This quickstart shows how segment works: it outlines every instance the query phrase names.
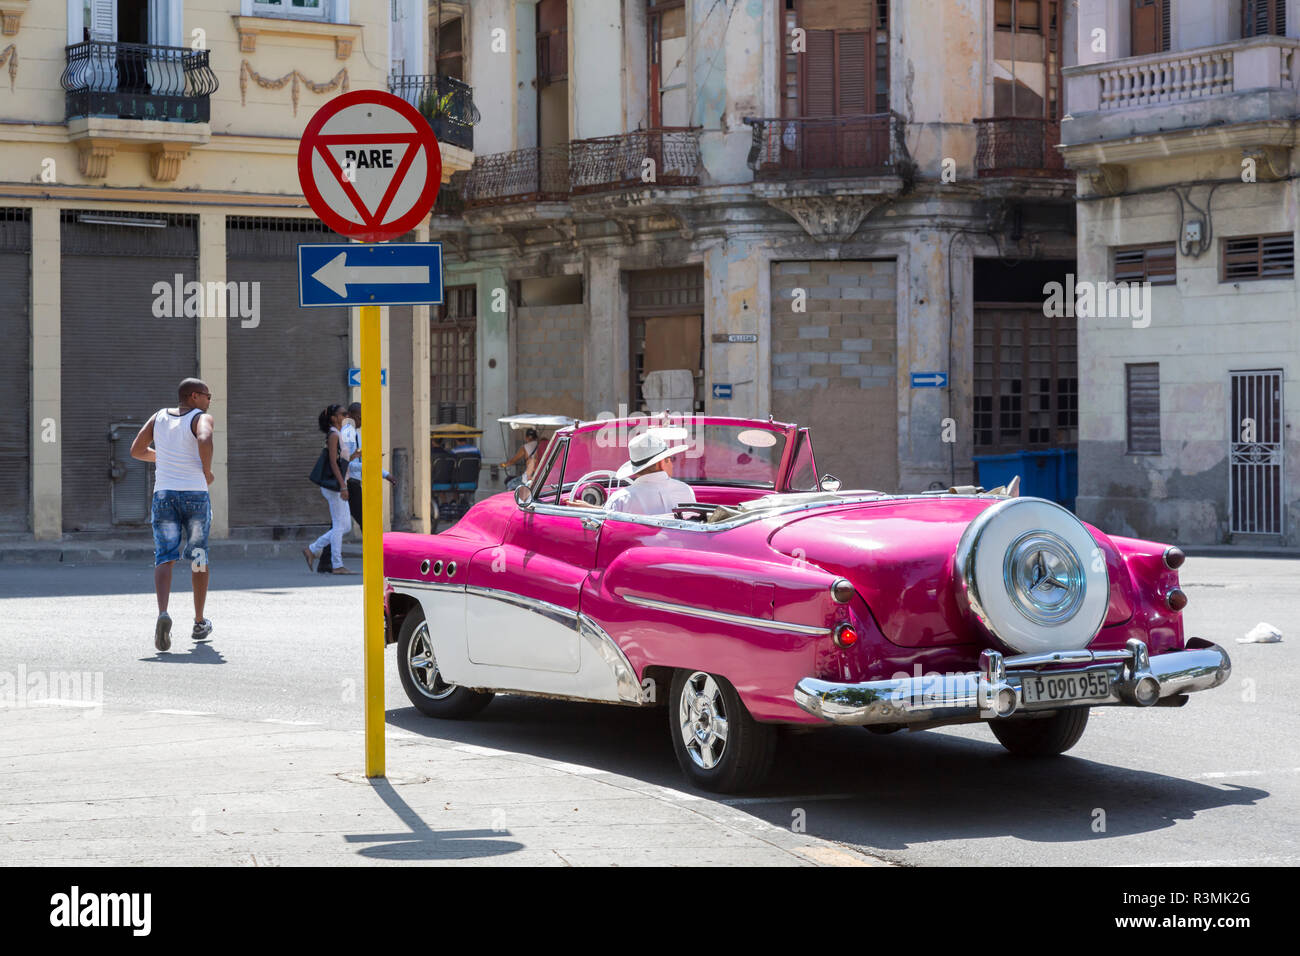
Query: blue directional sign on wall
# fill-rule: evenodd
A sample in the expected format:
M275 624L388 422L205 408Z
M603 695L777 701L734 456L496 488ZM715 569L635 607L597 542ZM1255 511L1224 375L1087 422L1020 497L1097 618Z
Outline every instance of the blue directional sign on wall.
M348 387L360 387L361 383L360 378L361 368L350 368L348 371L347 381ZM381 386L387 386L387 368L381 368Z
M920 372L913 371L910 376L911 382L911 388L947 388L948 377L947 373L938 371Z
M443 296L441 243L307 244L298 245L300 307L326 307L377 305L441 304Z

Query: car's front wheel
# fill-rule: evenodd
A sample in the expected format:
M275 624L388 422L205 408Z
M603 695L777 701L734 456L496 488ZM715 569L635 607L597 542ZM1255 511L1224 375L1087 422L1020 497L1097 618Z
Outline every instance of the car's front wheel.
M428 626L422 610L417 607L405 616L397 644L397 653L400 679L407 696L415 707L427 716L448 719L469 717L481 711L493 698L494 694L477 692L443 681L438 670Z
M1062 709L1048 717L991 721L989 726L997 740L1012 754L1023 757L1046 757L1058 755L1068 750L1077 743L1086 728L1090 709L1086 707Z
M759 723L751 717L733 687L724 678L699 671L678 670L673 677L669 710L670 730L678 763L689 780L700 788L718 792L738 792L757 786L768 774L774 758L776 735L772 726Z

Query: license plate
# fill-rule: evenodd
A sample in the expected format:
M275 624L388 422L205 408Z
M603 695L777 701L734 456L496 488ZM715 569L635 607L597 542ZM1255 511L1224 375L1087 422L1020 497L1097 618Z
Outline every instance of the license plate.
M1022 698L1026 703L1047 702L1059 702L1088 699L1104 699L1110 695L1108 671L1058 675L1028 676L1022 678L1021 689Z

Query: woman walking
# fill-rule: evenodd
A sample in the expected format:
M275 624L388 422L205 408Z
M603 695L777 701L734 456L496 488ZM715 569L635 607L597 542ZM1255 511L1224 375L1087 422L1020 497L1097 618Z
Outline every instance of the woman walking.
M348 498L347 482L338 465L340 449L340 427L345 415L344 405L332 404L320 413L318 422L320 430L327 435L328 462L338 490L321 487L321 491L329 507L331 528L303 551L309 570L314 569L315 563L327 544L331 547L332 574L351 574L356 573L342 566L342 538L351 527L351 516L347 502Z

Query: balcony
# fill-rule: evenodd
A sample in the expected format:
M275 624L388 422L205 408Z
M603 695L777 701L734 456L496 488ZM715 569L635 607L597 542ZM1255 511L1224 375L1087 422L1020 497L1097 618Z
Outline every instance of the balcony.
M1059 124L1040 118L1007 117L975 119L977 142L975 166L980 178L1027 177L1051 179L1070 179L1074 176L1066 170L1063 156L1056 145L1059 141Z
M899 132L902 124L892 113L847 116L744 119L752 128L753 140L747 162L754 171L756 180L776 180L860 177L892 174L903 154Z
M482 118L472 99L472 87L454 78L441 75L394 75L389 77L388 87L390 92L400 97L413 106L426 118L439 142L473 152L473 127Z
M1296 115L1300 41L1284 37L1264 36L1183 51L1161 53L1063 69L1070 115L1061 123L1061 137L1071 165L1077 165L1079 147L1158 135L1172 153L1200 148L1194 143L1211 132L1222 146L1236 146L1231 128L1281 123ZM1111 152L1106 161L1123 161L1124 155ZM1257 133L1248 133L1243 143L1259 138Z
M539 148L535 147L477 157L465 180L461 196L467 208L527 202L564 201L569 193L568 145Z
M571 141L569 155L569 186L573 194L580 194L630 188L698 185L700 163L699 128L664 128L631 131L624 134ZM653 162L652 168L646 165L647 158Z
M209 65L209 51L177 47L98 41L88 41L66 47L67 62L61 80L65 93L66 118L70 120L93 117L197 123L208 123L210 116L210 95L218 89L217 77Z

